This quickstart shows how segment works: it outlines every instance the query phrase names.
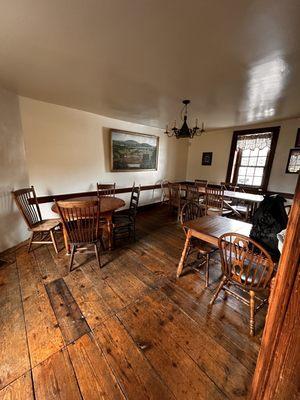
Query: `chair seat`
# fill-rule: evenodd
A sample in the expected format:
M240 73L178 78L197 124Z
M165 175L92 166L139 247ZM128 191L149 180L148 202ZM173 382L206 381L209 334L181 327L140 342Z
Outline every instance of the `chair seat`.
M120 214L122 213L114 215L113 220L113 225L116 227L129 226L127 225L133 224L133 220L131 215L129 214Z
M59 226L61 223L60 219L49 219L47 220L43 220L38 223L31 228L32 231L37 232L42 232L49 231Z
M218 208L213 207L209 207L207 211L219 213L221 213L221 210Z
M200 253L205 255L217 250L217 247L214 246L206 242L196 238L192 238L191 243L193 247L197 249Z
M208 216L209 215L216 215L214 214L223 215L228 215L232 213L232 210L229 210L225 209L221 210L218 208L211 207L207 209Z
M184 198L180 198L180 205L178 200L174 200L174 199L169 200L172 206L175 207L181 207L186 203L186 199Z
M222 211L222 215L227 215L232 214L232 210L223 209Z

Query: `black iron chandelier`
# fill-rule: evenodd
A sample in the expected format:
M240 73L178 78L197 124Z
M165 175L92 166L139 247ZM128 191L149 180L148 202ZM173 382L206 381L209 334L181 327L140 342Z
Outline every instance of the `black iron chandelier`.
M170 131L167 124L166 129L164 133L168 135L168 137L170 137L175 136L177 139L182 138L193 138L196 134L196 136L200 136L203 132L205 132L204 128L204 124L202 121L202 126L198 128L198 119L196 119L194 128L189 128L187 122L188 105L190 104L190 100L184 100L181 102L185 105L184 106L181 112L181 119L183 119L183 123L181 128L177 128L176 125L176 121L174 122L174 126Z

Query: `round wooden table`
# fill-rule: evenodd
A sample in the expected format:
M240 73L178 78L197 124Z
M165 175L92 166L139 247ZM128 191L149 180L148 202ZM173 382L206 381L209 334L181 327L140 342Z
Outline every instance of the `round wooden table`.
M125 201L119 198L110 196L102 196L100 204L100 214L102 218L106 219L107 224L108 240L108 244L109 250L111 250L113 241L112 238L113 234L112 223L112 218L114 211L124 206L125 206ZM82 197L71 198L64 201L83 201L85 200L90 201L94 201L99 198L96 196L86 196ZM64 235L64 240L67 254L70 254L70 248L68 240L67 234L64 229L63 233ZM58 211L55 202L51 208L54 213L58 213Z

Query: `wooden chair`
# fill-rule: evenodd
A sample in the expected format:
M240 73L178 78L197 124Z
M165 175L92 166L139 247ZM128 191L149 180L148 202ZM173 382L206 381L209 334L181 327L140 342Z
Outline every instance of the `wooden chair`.
M97 195L100 196L108 196L115 197L115 189L116 185L115 183L111 184L103 184L97 183Z
M248 221L250 216L251 208L250 204L242 200L227 200L227 202L235 212L235 214L245 221ZM224 188L224 190L227 190L237 192L245 192L244 189L236 185L230 184L232 183L221 182L221 184Z
M200 267L205 263L205 287L208 287L209 283L209 264L210 256L213 252L217 250L217 248L201 240L196 238L192 238L190 242L190 246L187 250L187 259L192 250L196 250L198 253L198 258L200 258ZM180 222L184 231L185 235L187 235L187 231L183 224L187 221L190 221L201 217L204 213L203 208L198 203L194 202L187 202L183 207L181 211L180 218Z
M100 225L100 200L99 200L63 201L55 202L65 230L67 234L71 248L71 253L69 267L71 273L75 252L78 250L86 250L86 248L82 248L83 245L93 245L99 267L101 268L100 256L98 246L99 242L104 249L102 238L102 228Z
M141 188L140 186L136 187L133 185L130 202L129 209L122 211L113 215L113 238L114 244L117 239L125 238L123 237L129 237L133 236L134 240L136 240L136 216L138 208L140 194Z
M195 179L195 185L197 186L206 187L208 183L208 182L207 180Z
M205 190L205 214L208 215L220 215L224 216L228 215L232 213L232 210L231 210L224 208L224 189L219 187L206 187Z
M12 192L13 197L27 225L29 231L31 231L31 237L29 242L28 251L29 253L31 248L32 244L53 244L56 253L58 253L57 243L56 242L54 233L55 229L60 226L60 219L49 219L43 220L41 214L38 202L36 196L35 191L33 186L29 187L31 188L26 188L18 190Z
M161 183L161 204L167 204L169 201L169 191L168 187L169 185L169 181L167 180L162 180Z
M189 202L194 202L199 203L201 195L202 195L199 191L197 186L188 186L187 188L186 201Z
M199 193L199 200L197 200L201 203L205 202L204 201L205 196L205 192L204 191L208 184L208 181L206 180L200 180L196 179L194 183L194 185L197 189Z
M177 218L178 222L180 220L180 216L181 210L184 204L185 204L185 200L181 196L181 185L176 183L169 183L169 206L171 210L175 208L177 211Z
M274 269L274 264L270 256L259 244L248 237L234 233L225 233L218 239L218 245L220 250L222 271L223 274L222 279L210 303L212 306L222 289L227 293L233 295L234 297L250 307L250 335L253 336L255 332L255 313L267 302L270 282L272 278ZM236 286L244 292L248 293L250 299L248 300L239 294L229 289L230 285ZM258 300L258 306L254 304ZM260 297L255 296L259 293Z

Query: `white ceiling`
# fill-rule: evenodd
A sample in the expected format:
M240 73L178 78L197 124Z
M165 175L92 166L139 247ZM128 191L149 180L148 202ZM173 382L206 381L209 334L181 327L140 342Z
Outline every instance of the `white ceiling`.
M300 116L300 0L295 0L0 0L0 85L22 95L125 120L161 127L179 117L181 106L180 101L185 98L191 99L190 116L204 120L208 129Z

